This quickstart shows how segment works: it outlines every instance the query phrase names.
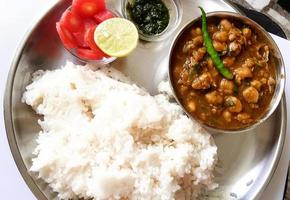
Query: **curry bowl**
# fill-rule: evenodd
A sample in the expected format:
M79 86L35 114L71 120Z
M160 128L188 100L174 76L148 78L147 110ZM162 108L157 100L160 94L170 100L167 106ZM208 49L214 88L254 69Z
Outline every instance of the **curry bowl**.
M188 116L202 124L207 129L214 133L228 132L230 133L243 132L256 127L268 119L277 107L283 95L285 84L285 69L283 59L278 47L268 32L255 22L245 16L231 12L212 12L207 14L206 19L209 38L205 38L202 28L202 21L201 17L195 19L186 24L179 32L174 39L170 49L168 68L168 74L171 87L176 100L181 106ZM205 43L209 39L216 57L214 58ZM217 66L216 62L217 57L224 64ZM226 69L230 74L230 77L226 77L223 73Z

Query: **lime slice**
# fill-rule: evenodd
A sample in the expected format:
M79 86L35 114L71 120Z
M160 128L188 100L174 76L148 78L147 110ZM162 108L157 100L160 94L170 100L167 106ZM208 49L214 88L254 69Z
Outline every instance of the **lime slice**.
M127 55L133 51L136 47L138 42L138 33L137 29L133 23L128 20L121 18L112 18L107 20L106 20L99 24L95 30L94 35L94 39L99 48L108 55L114 57L123 57Z

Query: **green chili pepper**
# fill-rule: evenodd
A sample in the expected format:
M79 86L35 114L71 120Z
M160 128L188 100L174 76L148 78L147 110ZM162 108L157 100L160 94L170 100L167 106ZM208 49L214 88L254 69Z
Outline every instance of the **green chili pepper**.
M201 19L202 23L202 30L204 41L205 46L207 50L207 51L220 74L222 74L225 78L230 79L232 79L233 78L233 74L225 67L219 56L218 52L214 49L212 41L208 32L207 29L206 14L203 8L201 7L199 7L202 13Z

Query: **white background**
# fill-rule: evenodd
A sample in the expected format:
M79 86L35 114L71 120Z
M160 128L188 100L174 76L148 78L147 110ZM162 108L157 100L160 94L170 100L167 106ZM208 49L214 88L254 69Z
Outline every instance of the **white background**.
M0 58L1 62L0 67L0 113L0 187L1 199L18 200L18 199L31 200L36 199L30 191L18 171L11 155L6 136L3 119L3 97L6 80L10 65L12 59L18 43L19 43L25 32L32 23L37 18L57 0L0 0ZM260 199L267 200L278 200L282 198L285 182L287 165L288 165L290 153L290 134L288 130L288 135L286 143L286 149L284 149L279 165L273 178L263 195ZM290 41L287 46L285 42L279 40L278 42L280 46L285 46L281 49L285 54L290 51ZM285 60L289 67L286 69L290 68L290 64L289 53L287 60ZM290 87L288 85L286 91L290 91ZM290 77L290 71L288 70L288 77ZM289 106L288 104L288 114L289 112ZM289 93L287 95L289 98Z

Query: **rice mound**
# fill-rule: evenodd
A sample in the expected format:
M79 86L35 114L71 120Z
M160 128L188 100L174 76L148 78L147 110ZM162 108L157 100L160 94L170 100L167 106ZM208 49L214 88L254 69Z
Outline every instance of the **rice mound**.
M167 96L162 94L152 97L144 90L131 83L124 75L114 69L102 68L96 71L90 70L90 66L78 66L68 62L65 66L53 71L38 71L33 74L33 82L27 86L23 96L23 102L31 106L44 119L37 121L43 130L39 132L32 165L30 171L38 173L39 177L49 184L53 191L58 192L58 198L65 199L91 198L96 199L130 199L137 200L160 199L164 200L175 199L195 199L204 190L214 189L217 185L213 179L213 170L216 162L217 150L211 136L198 125L184 115L180 107L174 103L170 103Z

